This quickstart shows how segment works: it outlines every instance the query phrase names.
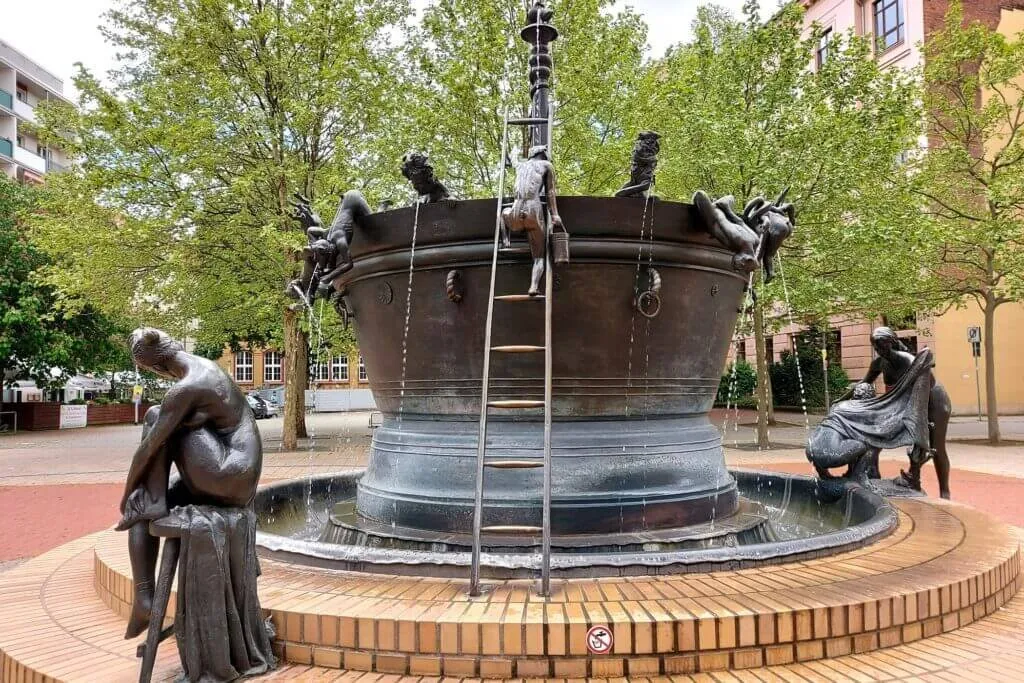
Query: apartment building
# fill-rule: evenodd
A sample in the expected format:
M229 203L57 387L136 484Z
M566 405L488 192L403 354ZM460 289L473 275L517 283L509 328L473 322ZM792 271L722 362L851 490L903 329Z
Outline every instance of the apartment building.
M63 81L2 40L0 40L0 172L21 182L36 183L42 182L44 174L63 170L68 164L68 159L60 148L43 144L33 133L33 125L36 121L36 107L42 102L55 99L69 101L63 94Z
M983 312L968 298L962 305L937 316L923 314L900 320L870 320L838 316L830 320L829 349L830 363L841 365L854 381L864 375L873 358L870 337L872 328L883 324L893 327L912 351L928 346L935 354L937 378L949 391L955 414L969 414L978 412L978 374L980 378L981 409L985 409L984 358L979 359L980 372L975 372L975 361L967 335L970 327L983 327ZM806 9L805 28L807 36L816 35L818 43L812 69L828 59L830 47L835 37L851 31L857 35L873 37L875 57L884 67L911 69L923 64L921 43L931 34L943 26L950 0L801 0ZM1024 374L1024 355L1016 348L1015 341L1024 335L1024 304L1005 304L997 310L995 319L996 367L1001 380L996 386L999 409L1003 414L1024 414L1024 384L1012 380ZM963 0L966 21L980 21L1010 38L1024 31L1024 0ZM786 325L765 339L770 363L779 360L783 351L791 350L794 343L800 344L803 328ZM754 361L755 343L752 336L740 342L732 355ZM927 136L921 136L920 147L927 148Z

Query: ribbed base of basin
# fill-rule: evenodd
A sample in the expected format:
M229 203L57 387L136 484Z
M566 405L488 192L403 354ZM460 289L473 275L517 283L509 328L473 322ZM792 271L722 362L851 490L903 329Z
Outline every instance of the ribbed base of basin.
M552 527L554 534L593 533L627 533L702 524L734 515L739 504L736 483L726 469L719 434L704 415L690 417L556 422L552 430ZM383 524L445 532L466 533L471 530L475 490L478 426L477 422L386 416L383 425L375 431L367 472L358 484L357 513ZM541 525L543 469L485 469L483 525ZM490 421L488 433L487 459L541 460L543 456L541 425L534 419L519 421Z

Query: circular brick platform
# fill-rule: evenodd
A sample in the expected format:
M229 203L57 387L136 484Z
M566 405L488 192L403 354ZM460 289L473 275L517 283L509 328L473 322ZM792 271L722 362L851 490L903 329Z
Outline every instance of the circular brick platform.
M618 579L580 579L554 582L551 600L540 599L526 581L491 582L484 597L468 598L465 581L357 574L298 567L264 560L260 590L262 605L272 613L283 658L290 663L404 675L496 678L652 676L812 662L898 646L958 629L1002 607L1021 587L1019 541L1013 530L970 508L938 501L900 500L900 527L892 536L863 549L827 558L741 571ZM93 538L96 594L118 615L127 615L131 584L123 535L105 532ZM588 655L585 638L589 626L608 625L616 640L610 655Z

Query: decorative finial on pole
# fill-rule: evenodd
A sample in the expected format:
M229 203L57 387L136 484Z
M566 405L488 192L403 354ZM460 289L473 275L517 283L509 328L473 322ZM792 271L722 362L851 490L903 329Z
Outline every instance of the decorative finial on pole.
M549 95L553 64L549 44L559 36L557 29L549 23L555 12L545 6L541 0L537 0L527 12L527 25L521 31L521 38L532 46L529 62L532 106L530 114L530 118L547 119L549 115ZM548 124L544 123L531 126L531 146L548 146Z

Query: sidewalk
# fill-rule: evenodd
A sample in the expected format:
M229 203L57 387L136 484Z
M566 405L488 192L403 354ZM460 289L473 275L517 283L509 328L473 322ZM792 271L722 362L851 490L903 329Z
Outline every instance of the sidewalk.
M33 556L81 535L110 527L119 517L117 507L129 461L140 438L141 428L133 426L108 426L58 432L27 432L0 438L0 572L16 559ZM955 439L971 439L984 432L984 425L973 418L954 418L949 449L952 462L951 487L954 501L970 504L1009 523L1024 527L1024 444L996 448ZM308 419L312 438L303 441L299 451L285 452L280 449L280 418L259 422L265 445L263 481L307 477L365 466L371 436L367 413L316 414ZM802 414L779 413L780 425L772 429L772 440L784 447L759 452L754 444L753 411L740 411L739 427L734 429L731 415L725 445L726 460L729 467L806 474L811 473L802 448L808 431ZM886 451L882 457L883 476L894 476L907 464L904 451ZM1024 417L1002 418L1003 438L1024 441ZM926 466L923 477L926 490L934 496L936 487L933 467ZM724 414L712 414L713 423L721 427ZM820 419L810 415L812 426Z

